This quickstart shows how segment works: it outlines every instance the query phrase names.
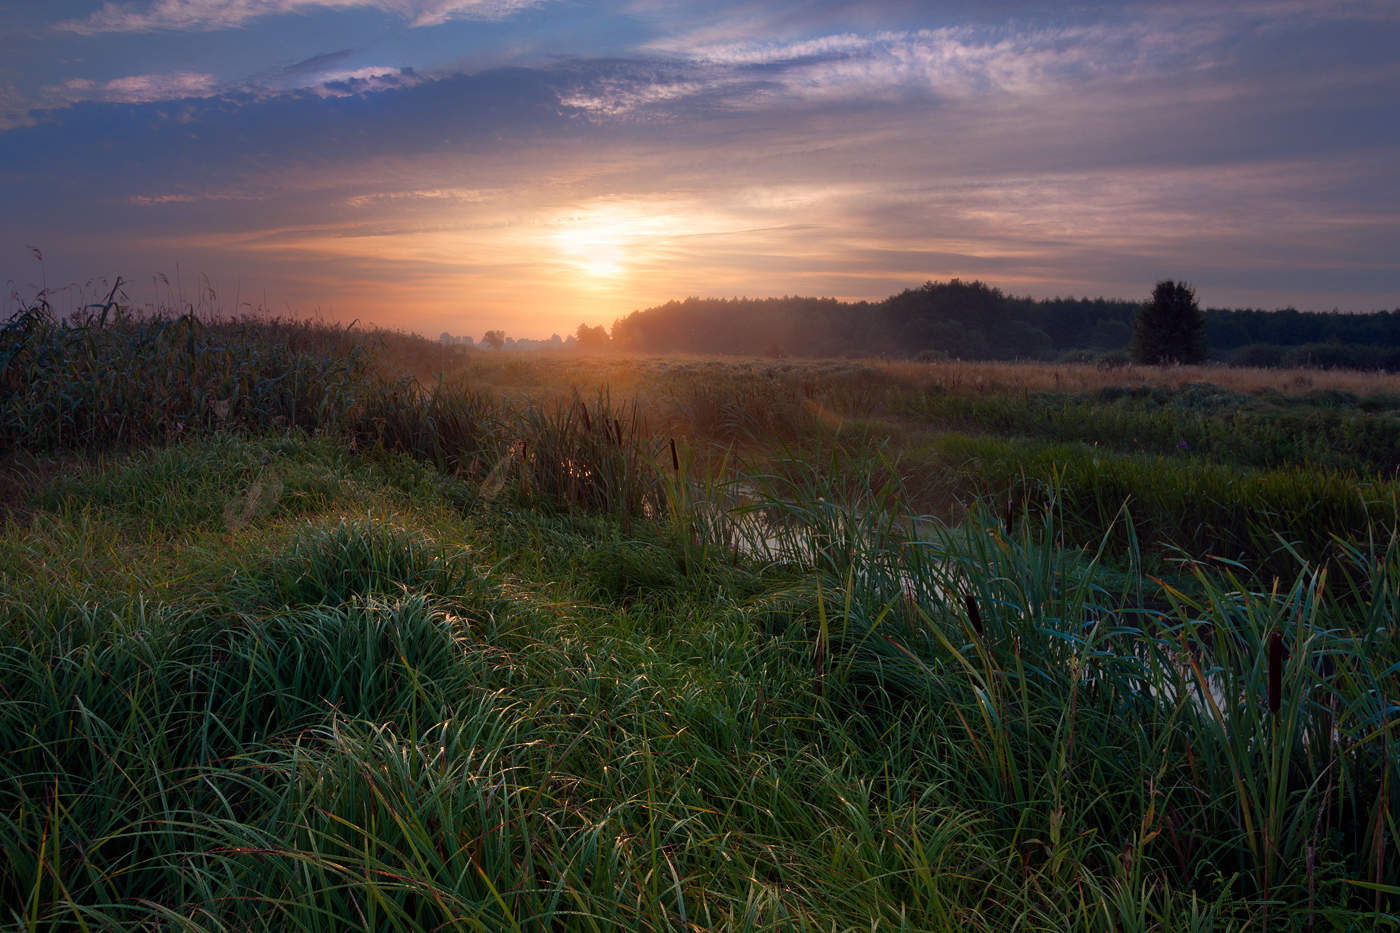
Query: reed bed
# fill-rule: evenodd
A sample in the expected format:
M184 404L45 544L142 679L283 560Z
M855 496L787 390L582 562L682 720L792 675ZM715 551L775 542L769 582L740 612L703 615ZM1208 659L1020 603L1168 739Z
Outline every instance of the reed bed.
M372 374L363 342L333 328L283 321L246 321L209 325L191 313L137 318L109 297L108 301L64 320L56 319L44 300L17 313L0 329L0 448L44 453L59 450L89 450L167 442L217 428L252 430L309 429L347 418Z

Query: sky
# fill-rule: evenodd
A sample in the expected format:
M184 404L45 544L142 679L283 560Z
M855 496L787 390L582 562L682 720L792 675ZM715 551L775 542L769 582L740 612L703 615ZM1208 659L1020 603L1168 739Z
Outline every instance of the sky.
M99 297L119 275L136 304L268 311L417 331L545 337L685 296L817 295L874 300L930 280L979 279L1016 295L1145 298L1163 277L1191 282L1204 306L1360 311L1400 308L1400 4L1390 0L1083 0L674 2L647 0L5 0L0 5L0 262L9 313L46 287L60 311Z

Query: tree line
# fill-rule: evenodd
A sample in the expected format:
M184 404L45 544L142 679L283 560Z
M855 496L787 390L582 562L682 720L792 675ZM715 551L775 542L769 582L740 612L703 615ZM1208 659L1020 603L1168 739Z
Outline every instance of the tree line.
M606 346L629 352L747 355L787 355L805 357L878 356L979 359L1124 359L1140 348L1139 318L1164 298L1187 300L1204 324L1202 352L1215 359L1252 365L1337 365L1364 368L1400 368L1400 309L1361 314L1244 309L1195 309L1194 295L1159 296L1163 286L1190 288L1183 283L1162 282L1147 301L1076 298L1037 299L1013 296L983 282L956 280L927 283L876 302L807 297L706 299L690 297L632 313L615 321L609 335L590 327L587 343L596 350Z

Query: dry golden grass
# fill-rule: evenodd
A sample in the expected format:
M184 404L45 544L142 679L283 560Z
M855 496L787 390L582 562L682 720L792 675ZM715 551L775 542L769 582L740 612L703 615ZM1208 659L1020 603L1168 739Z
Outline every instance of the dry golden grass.
M715 378L761 374L799 381L818 380L838 372L849 379L854 371L864 370L874 382L889 381L913 388L973 392L1024 391L1091 392L1110 387L1158 386L1175 390L1192 383L1207 383L1241 394L1256 394L1268 391L1289 395L1325 390L1346 391L1360 396L1384 393L1400 394L1400 374L1340 370L1235 368L1219 365L1155 367L1131 366L1104 369L1091 364L971 361L925 362L874 360L807 360L719 357L588 356L540 353L519 354L507 353L473 354L464 366L470 380L484 387L546 394L575 387L587 389L605 384L619 394L645 393L678 378Z
M875 367L911 384L952 390L1089 392L1109 387L1158 386L1175 390L1191 383L1207 383L1242 394L1257 394L1268 390L1291 395L1321 390L1347 391L1359 395L1400 392L1400 374L1378 373L1347 370L1237 368L1218 365L1178 366L1129 366L1104 369L1091 364L1073 364L961 361L926 363L902 362L874 362Z

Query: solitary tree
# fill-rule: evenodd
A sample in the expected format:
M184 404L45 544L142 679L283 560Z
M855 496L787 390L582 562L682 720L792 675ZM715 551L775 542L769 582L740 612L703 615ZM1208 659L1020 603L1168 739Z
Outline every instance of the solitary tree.
M1154 365L1175 363L1190 364L1204 362L1208 355L1205 318L1197 304L1194 289L1185 283L1165 280L1157 283L1151 298L1140 307L1136 315L1131 349L1133 362Z
M505 332L502 330L489 330L484 333L482 343L489 348L495 350L501 350L505 345Z

